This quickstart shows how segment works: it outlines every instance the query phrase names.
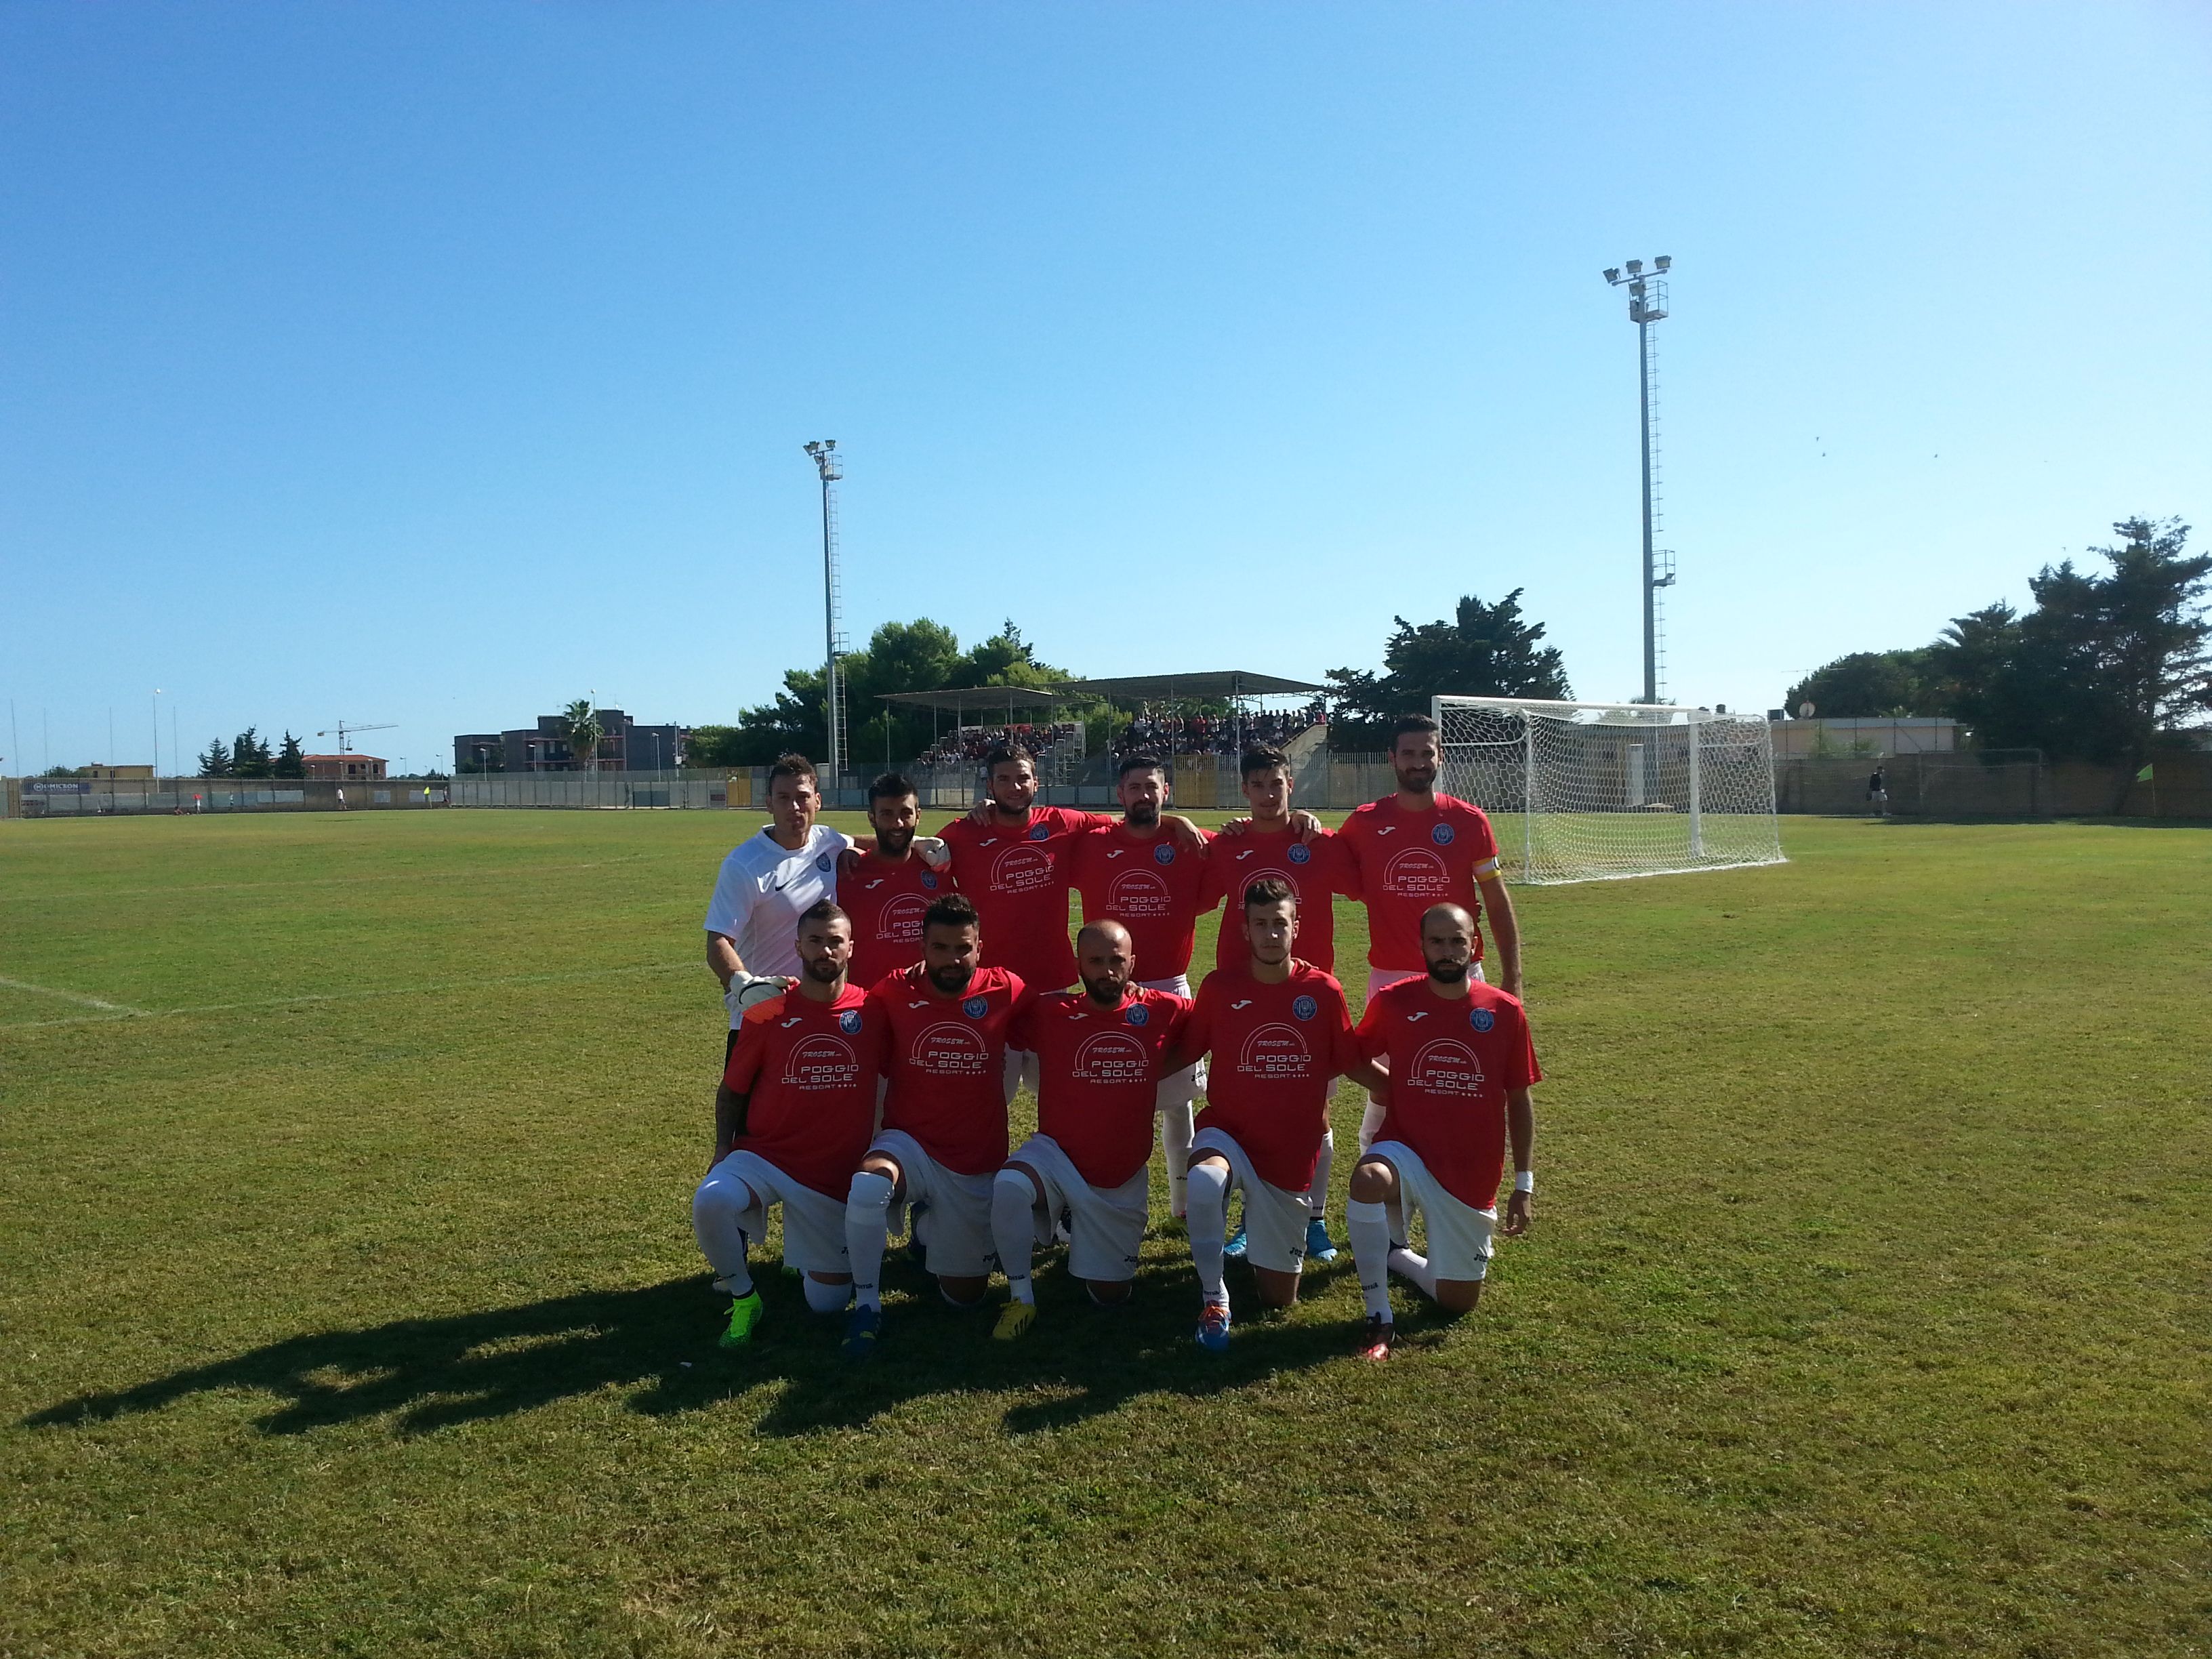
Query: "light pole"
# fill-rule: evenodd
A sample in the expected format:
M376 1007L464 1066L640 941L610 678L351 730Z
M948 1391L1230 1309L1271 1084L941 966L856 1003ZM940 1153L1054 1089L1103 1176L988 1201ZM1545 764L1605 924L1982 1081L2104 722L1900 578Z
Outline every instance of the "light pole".
M153 773L157 778L159 772L159 697L163 694L162 688L154 688L152 695L152 713L154 748L153 763Z
M821 484L825 612L825 734L829 790L838 789L843 759L841 741L842 712L837 659L837 577L836 569L834 485L842 476L835 439L807 442L803 448L817 465Z
M1602 273L1610 285L1627 287L1629 316L1638 327L1643 506L1643 619L1644 671L1642 702L1653 705L1658 702L1656 590L1673 582L1674 573L1658 569L1654 550L1655 515L1652 451L1654 388L1649 328L1668 314L1666 276L1671 266L1671 256L1658 256L1652 261L1653 271L1647 276L1641 259L1626 260L1626 270L1608 268Z

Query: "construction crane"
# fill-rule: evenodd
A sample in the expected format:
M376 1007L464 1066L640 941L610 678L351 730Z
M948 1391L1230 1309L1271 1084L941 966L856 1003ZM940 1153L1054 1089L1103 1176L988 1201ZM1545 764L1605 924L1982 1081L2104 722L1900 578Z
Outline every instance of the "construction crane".
M364 732L397 728L397 723L364 724L351 724L340 720L332 729L316 732L317 738L336 735L338 739L338 751L342 754L351 753L350 739L356 734Z

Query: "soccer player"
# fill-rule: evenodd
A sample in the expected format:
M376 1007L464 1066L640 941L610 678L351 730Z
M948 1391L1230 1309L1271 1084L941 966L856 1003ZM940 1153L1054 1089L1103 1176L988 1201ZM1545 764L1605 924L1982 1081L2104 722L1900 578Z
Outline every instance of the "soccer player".
M887 1042L883 1122L850 1184L845 1212L846 1236L856 1290L843 1347L848 1357L862 1360L873 1352L881 1327L880 1274L893 1205L908 1206L914 1235L945 1300L959 1308L974 1307L984 1297L995 1258L992 1239L993 1182L1007 1157L1009 1139L1005 1066L1008 1028L1031 1000L1018 977L1000 968L980 966L981 948L976 909L959 893L944 893L933 899L924 917L923 959L871 988L870 1001L882 1017Z
M1387 1111L1374 1142L1364 1149L1351 1179L1348 1228L1367 1315L1358 1352L1371 1359L1388 1358L1395 1334L1387 1274L1399 1273L1449 1312L1464 1313L1476 1307L1492 1250L1497 1200L1509 1138L1516 1174L1503 1231L1510 1237L1526 1232L1532 1222L1534 1114L1530 1089L1541 1077L1521 1001L1475 975L1476 922L1463 906L1440 902L1423 914L1419 933L1426 972L1380 989L1368 1004L1357 1036L1370 1061L1387 1060ZM1417 1207L1425 1218L1427 1255L1415 1255L1392 1229L1392 1207Z
M865 990L922 959L924 915L933 900L953 890L950 870L932 866L916 846L920 809L914 785L902 775L887 771L872 781L868 791L868 816L875 842L872 850L859 850L838 864L836 897L854 921L854 948L848 978Z
M1133 956L1127 929L1111 921L1085 925L1077 939L1078 967L1083 990L1041 994L1018 1020L1009 1042L1027 1044L1039 1063L1038 1127L995 1176L992 1200L993 1237L1012 1297L994 1328L994 1339L1012 1340L1030 1330L1036 1314L1030 1271L1035 1245L1052 1237L1054 1217L1068 1216L1070 1270L1099 1305L1116 1305L1128 1299L1148 1212L1148 1170L1161 1056L1180 1036L1190 1008L1187 1000L1131 983Z
M1075 957L1069 943L1067 845L1076 835L1115 821L1102 815L1035 803L1039 787L1031 753L1018 744L996 746L985 756L989 799L939 832L956 858L955 883L979 910L988 964L1006 968L1037 993L1067 988L1076 978ZM1203 845L1201 832L1186 818L1167 818L1178 846L1191 850ZM1009 1051L1009 1076L1036 1085L1034 1061L1017 1048Z
M853 947L850 921L835 903L823 899L807 908L796 927L795 952L802 969L793 988L746 1008L716 1097L715 1152L693 1201L694 1235L716 1275L714 1286L732 1297L723 1346L748 1343L763 1310L746 1262L748 1241L763 1236L769 1206L781 1205L786 1265L800 1271L808 1306L825 1314L844 1309L852 1294L845 1226L845 1193L874 1126L884 1036L881 1016L846 976Z
M842 833L816 823L821 803L817 770L806 757L791 752L779 757L768 771L769 823L732 851L722 863L705 920L708 963L723 985L730 1030L725 1059L735 1050L745 992L757 978L780 978L788 988L801 969L795 943L799 918L816 904L835 898L836 857L852 844Z
M1286 879L1261 876L1241 896L1248 943L1247 964L1218 969L1201 984L1186 1032L1163 1063L1170 1066L1202 1052L1212 1054L1206 1110L1199 1116L1189 1168L1189 1240L1202 1295L1196 1341L1212 1353L1227 1351L1231 1304L1223 1274L1227 1198L1232 1187L1243 1192L1248 1253L1263 1303L1280 1309L1295 1302L1309 1230L1308 1192L1315 1178L1333 1080L1344 1072L1370 1085L1384 1079L1366 1060L1356 1040L1341 987L1332 975L1293 955L1299 908Z
M1395 723L1389 756L1398 786L1395 794L1356 808L1338 832L1352 854L1367 912L1370 936L1367 1000L1389 985L1425 976L1420 934L1422 917L1439 902L1457 903L1472 915L1487 915L1497 948L1502 988L1517 1000L1522 993L1521 953L1516 917L1499 869L1498 848L1486 816L1479 807L1436 790L1442 754L1437 722L1426 715L1407 714ZM1371 1141L1384 1114L1382 1104L1370 1097L1359 1135L1363 1151ZM1484 943L1479 926L1472 936L1472 975L1484 980Z
M1310 814L1291 812L1294 781L1286 756L1279 749L1263 745L1247 750L1240 762L1242 791L1251 811L1239 834L1218 837L1208 851L1208 891L1200 896L1203 908L1210 897L1228 897L1217 938L1216 969L1245 966L1251 958L1244 913L1237 900L1256 880L1273 879L1286 883L1297 904L1297 957L1330 975L1334 969L1334 896L1362 897L1357 866L1346 842L1313 823ZM1338 1254L1326 1228L1325 1207L1333 1160L1334 1134L1325 1127L1320 1154L1307 1195L1306 1254L1326 1264ZM1224 1248L1232 1258L1243 1255L1247 1229L1241 1225Z
M1114 920L1131 936L1138 985L1189 999L1188 973L1198 916L1221 901L1218 891L1207 898L1207 842L1201 830L1196 849L1181 845L1161 828L1170 787L1164 763L1151 753L1131 753L1119 764L1117 793L1123 810L1121 819L1074 837L1069 862L1072 881L1081 895L1085 921ZM1188 1065L1161 1079L1158 1094L1160 1133L1170 1187L1170 1212L1178 1218L1185 1215L1187 1167L1192 1133L1192 1102L1205 1081L1201 1067Z

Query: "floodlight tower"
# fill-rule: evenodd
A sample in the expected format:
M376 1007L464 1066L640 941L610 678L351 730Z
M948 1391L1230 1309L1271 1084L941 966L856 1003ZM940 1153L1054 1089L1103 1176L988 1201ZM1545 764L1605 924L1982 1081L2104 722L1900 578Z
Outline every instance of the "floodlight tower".
M1650 326L1668 315L1666 274L1671 267L1671 256L1658 256L1652 261L1653 271L1647 276L1642 259L1626 260L1626 269L1608 268L1602 273L1609 284L1628 288L1628 316L1638 326L1643 503L1643 546L1644 704L1659 702L1657 595L1659 588L1673 585L1674 575L1671 554L1664 555L1664 569L1654 546L1656 507L1653 466L1653 429L1656 398L1656 369L1650 335Z
M821 485L825 607L825 727L827 748L826 787L836 790L843 763L844 712L838 671L840 589L836 561L836 519L834 486L842 476L835 439L807 442L803 447L817 466Z

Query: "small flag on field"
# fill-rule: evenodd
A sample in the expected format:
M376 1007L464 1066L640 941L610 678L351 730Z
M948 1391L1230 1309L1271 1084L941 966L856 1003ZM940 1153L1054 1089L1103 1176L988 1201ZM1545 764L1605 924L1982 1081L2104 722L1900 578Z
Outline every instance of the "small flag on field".
M2154 766L2150 763L2145 763L2136 775L2136 781L2150 781L2154 780Z

